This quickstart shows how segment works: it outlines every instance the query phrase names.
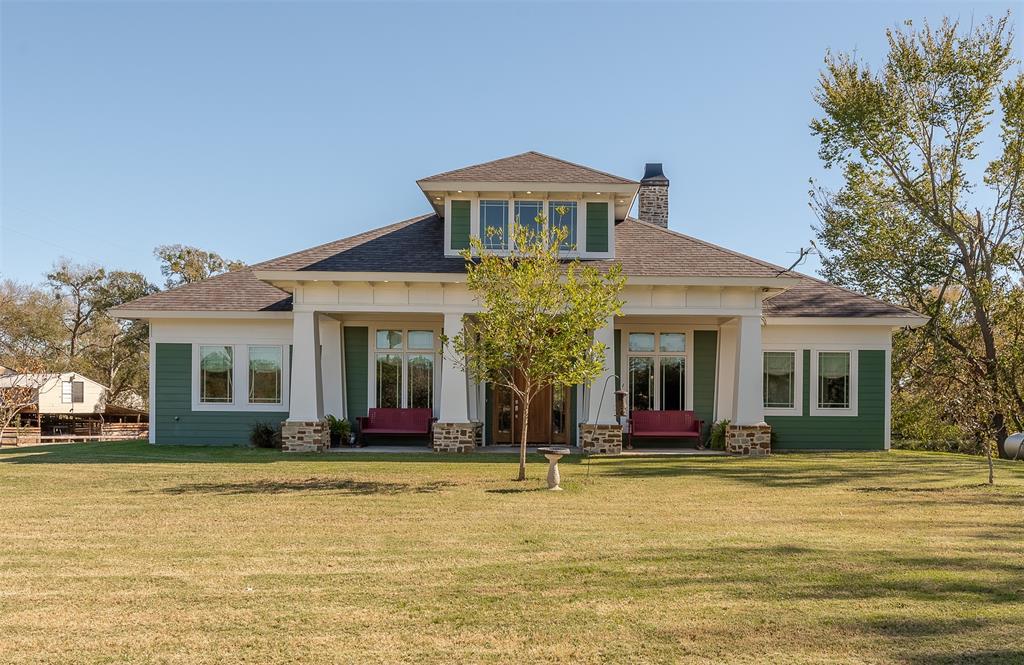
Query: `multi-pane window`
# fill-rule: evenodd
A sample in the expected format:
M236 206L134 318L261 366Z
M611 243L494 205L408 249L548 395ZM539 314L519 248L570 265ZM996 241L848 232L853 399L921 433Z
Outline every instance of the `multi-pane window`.
M686 401L686 338L685 333L667 332L633 332L628 335L627 350L628 388L632 410L684 410Z
M248 346L249 360L249 402L255 404L278 404L282 402L283 348L279 346Z
M480 222L481 238L485 246L489 249L503 250L508 249L509 235L508 212L508 200L481 200L480 205Z
M763 355L763 395L765 408L785 408L790 409L795 407L796 389L796 356L794 351L766 351Z
M566 237L559 243L559 250L568 251L575 248L575 243L577 223L577 203L573 201L550 201L549 206L549 225L552 231L556 229L565 229Z
M199 347L200 357L200 403L226 404L233 402L233 350L232 346L214 345L204 345Z
M851 352L820 351L817 357L818 388L817 403L818 409L849 409L851 405L850 397L851 383Z
M536 219L543 214L544 209L544 205L542 201L524 201L516 200L514 206L515 222L529 231L536 234L542 233L543 227L541 223Z
M80 381L64 381L62 384L62 403L84 403L84 382Z
M376 333L376 406L380 408L433 408L434 393L435 335L431 330L378 329Z

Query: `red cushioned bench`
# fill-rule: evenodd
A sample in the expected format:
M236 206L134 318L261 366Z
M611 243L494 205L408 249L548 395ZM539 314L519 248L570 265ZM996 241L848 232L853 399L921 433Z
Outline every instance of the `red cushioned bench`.
M700 446L703 426L703 421L695 418L693 411L668 411L636 410L631 412L630 419L630 428L627 447L632 448L632 441L634 437L646 438L685 438L694 439Z
M365 435L375 435L424 436L430 439L432 432L432 425L435 420L431 408L369 408L367 417L357 417L357 422L359 426L358 445L365 445Z

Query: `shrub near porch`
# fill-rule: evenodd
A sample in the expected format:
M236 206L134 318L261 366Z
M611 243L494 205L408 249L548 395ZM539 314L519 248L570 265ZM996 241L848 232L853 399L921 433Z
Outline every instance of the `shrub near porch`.
M1024 550L1020 509L1024 496L1024 465L999 464L995 488L980 487L986 475L982 458L910 452L784 455L767 458L605 459L562 465L563 493L544 492L544 461L532 454L527 483L514 483L515 457L489 454L461 456L352 454L286 457L274 451L159 446L131 443L0 450L0 644L5 662L216 662L225 659L253 662L651 661L656 662L1020 662L1024 657Z

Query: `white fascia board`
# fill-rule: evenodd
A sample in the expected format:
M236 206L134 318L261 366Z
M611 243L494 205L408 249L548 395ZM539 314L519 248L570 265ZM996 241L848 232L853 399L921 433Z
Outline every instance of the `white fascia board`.
M466 273L363 272L297 271L267 271L255 270L254 275L260 280L277 283L322 282L376 282L459 283L466 282ZM785 277L687 277L631 276L627 274L627 285L702 286L784 288L801 283L801 278ZM589 259L584 258L579 262L586 267Z
M121 310L109 310L108 315L120 319L250 319L254 320L273 319L292 319L292 313L279 311L268 312L256 311L199 311L177 310L136 310L125 309Z
M693 276L689 277L651 276L632 276L625 274L627 281L626 285L704 286L738 287L757 287L783 289L801 283L801 278L784 277L707 277Z
M331 282L380 282L389 281L400 282L457 283L466 281L466 273L422 273L400 272L341 272L319 271L273 271L257 270L252 272L257 279L269 282L314 282L318 281Z
M916 328L928 322L930 318L921 316L859 317L780 317L768 316L764 318L767 325L836 325L859 326L882 326L896 329L911 328Z
M417 185L426 193L433 192L534 192L605 193L614 193L624 195L635 195L639 188L639 183L601 183L595 184L571 183L533 182L455 181L417 181Z

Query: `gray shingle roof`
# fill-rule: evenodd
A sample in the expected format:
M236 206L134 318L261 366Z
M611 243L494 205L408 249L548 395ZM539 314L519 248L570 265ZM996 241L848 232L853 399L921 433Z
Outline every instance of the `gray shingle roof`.
M257 279L252 271L404 272L419 273L458 273L466 271L462 258L443 256L444 223L436 214L428 214L260 263L244 270L225 274L197 283L150 295L123 306L123 310L168 311L291 311L290 294ZM801 277L801 281L790 289L765 301L765 313L770 316L813 317L917 317L916 313L782 268L683 234L630 218L615 226L616 259L627 276L686 277ZM613 262L608 259L586 262L600 269L607 269Z
M163 311L259 312L287 312L292 310L291 294L255 278L250 267L216 276L201 281L145 296L117 308L124 310Z
M528 182L551 183L606 184L639 184L635 181L532 151L521 154L441 173L421 179L418 183L428 183L436 181L483 182Z
M767 316L786 317L896 317L917 318L921 315L909 309L898 306L798 273L788 273L802 278L800 282L787 290L765 300L764 311Z

